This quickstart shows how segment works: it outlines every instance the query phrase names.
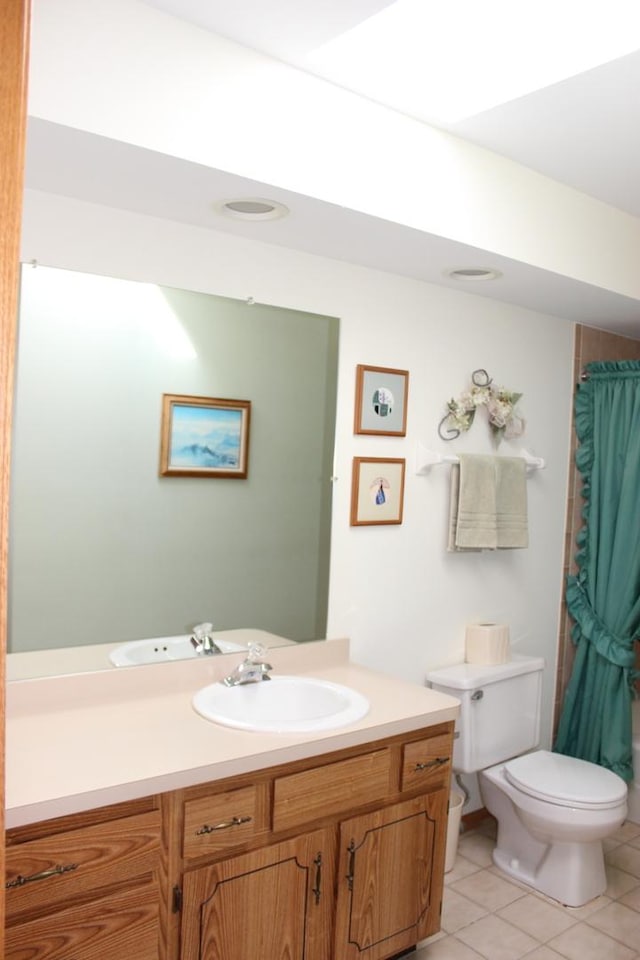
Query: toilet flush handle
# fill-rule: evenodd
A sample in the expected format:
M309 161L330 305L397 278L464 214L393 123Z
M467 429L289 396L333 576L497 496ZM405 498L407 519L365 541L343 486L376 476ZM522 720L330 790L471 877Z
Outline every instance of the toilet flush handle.
M472 694L470 699L473 701L478 701L482 699L484 695L484 691L482 690L477 690Z

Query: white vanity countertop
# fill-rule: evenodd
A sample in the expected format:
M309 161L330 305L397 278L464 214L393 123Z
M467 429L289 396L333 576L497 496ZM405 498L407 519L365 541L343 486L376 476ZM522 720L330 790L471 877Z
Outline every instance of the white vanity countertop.
M247 732L224 727L203 719L194 710L190 699L197 690L224 677L245 655L241 654L188 660L75 675L11 681L7 685L6 762L6 824L8 828L240 774L278 764L314 756L456 719L460 702L446 694L378 673L350 662L348 640L328 640L272 649L268 653L275 673L308 674L351 687L370 699L370 711L363 719L346 727L310 734L279 734Z

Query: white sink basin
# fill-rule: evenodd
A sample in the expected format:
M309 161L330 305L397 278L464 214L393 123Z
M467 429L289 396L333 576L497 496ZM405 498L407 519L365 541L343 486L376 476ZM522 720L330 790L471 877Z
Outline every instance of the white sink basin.
M115 649L108 655L112 664L117 667L150 664L158 662L179 660L209 655L198 654L192 645L189 635L180 636L144 639L127 643ZM231 642L216 639L216 644L224 654L246 650L245 646Z
M201 689L193 698L193 707L204 718L223 725L250 731L284 733L302 733L327 730L353 723L365 716L369 709L369 702L365 697L350 688L320 679L285 675L272 677L271 680L228 687L219 682Z

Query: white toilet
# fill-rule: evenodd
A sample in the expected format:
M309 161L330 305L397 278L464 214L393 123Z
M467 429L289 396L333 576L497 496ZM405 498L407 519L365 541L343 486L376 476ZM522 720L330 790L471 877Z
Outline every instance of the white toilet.
M483 803L498 822L497 842L492 856L497 866L507 874L568 906L580 906L606 891L606 882L602 841L620 827L627 815L627 784L617 775L595 764L543 750L535 750L539 742L542 668L544 659L513 655L509 662L496 665L461 664L428 673L428 684L461 700L461 710L454 747L453 766L456 773L478 773Z

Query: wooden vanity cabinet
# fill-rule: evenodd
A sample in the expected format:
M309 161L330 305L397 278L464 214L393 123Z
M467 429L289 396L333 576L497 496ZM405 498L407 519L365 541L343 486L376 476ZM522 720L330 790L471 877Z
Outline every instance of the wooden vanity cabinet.
M7 831L5 960L158 960L161 953L161 816L159 805L150 798Z
M180 960L333 960L388 960L439 930L443 883L453 724L449 723L257 773L247 777L186 791L176 818L183 822Z
M388 960L438 930L442 898L453 723L444 724L199 786L8 830L5 960L276 960Z

